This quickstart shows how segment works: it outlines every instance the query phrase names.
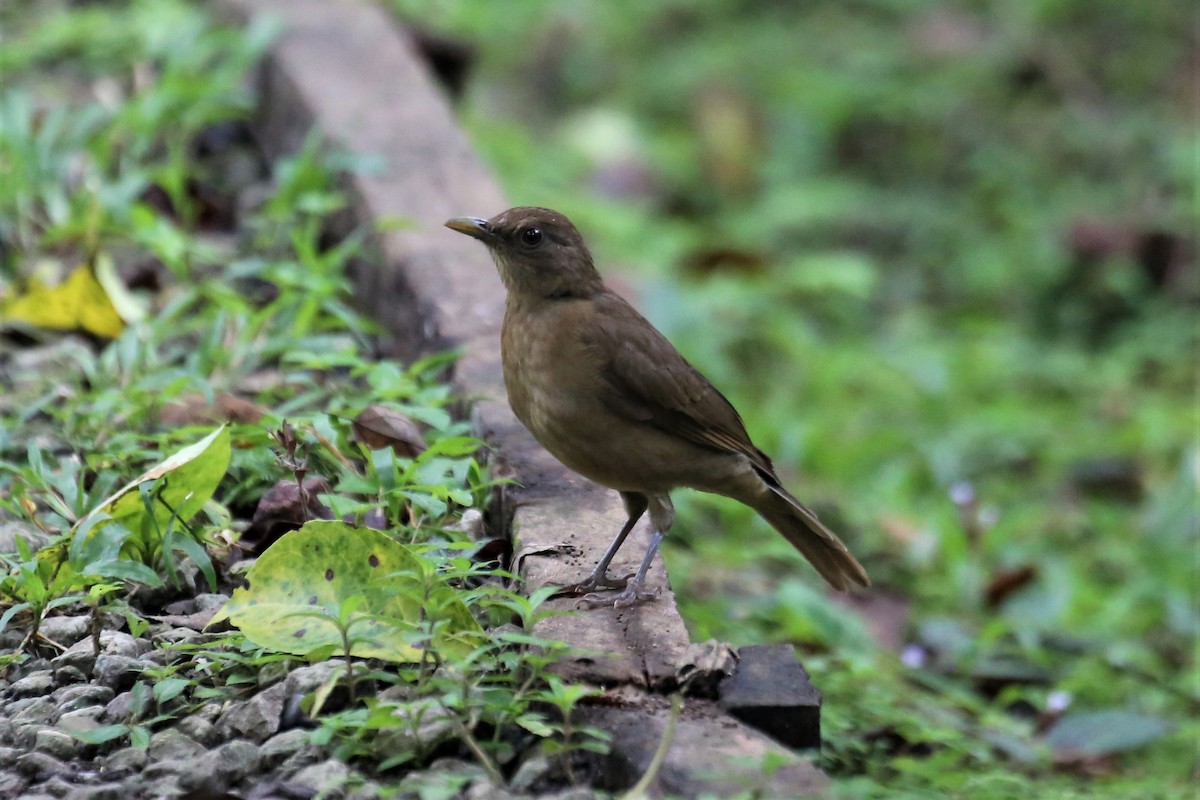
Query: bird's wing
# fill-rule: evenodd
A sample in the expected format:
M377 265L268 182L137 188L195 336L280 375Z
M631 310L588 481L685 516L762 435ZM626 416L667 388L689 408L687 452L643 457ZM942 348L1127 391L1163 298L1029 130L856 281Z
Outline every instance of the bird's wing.
M604 362L601 392L605 404L615 412L708 447L746 455L760 471L773 478L774 472L770 459L754 446L737 411L711 383L682 357L671 343L635 310L615 294L607 293L595 298L602 323L590 333L588 344L596 348Z

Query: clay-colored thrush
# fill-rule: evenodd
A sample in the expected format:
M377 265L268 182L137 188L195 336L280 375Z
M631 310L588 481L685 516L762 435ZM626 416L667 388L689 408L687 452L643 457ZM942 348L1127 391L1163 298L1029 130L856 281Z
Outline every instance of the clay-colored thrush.
M671 343L629 304L606 287L578 230L564 215L544 208L518 207L487 220L460 216L445 224L486 244L508 292L502 335L503 371L508 397L515 414L546 449L574 471L621 494L629 518L589 577L565 591L580 594L601 589L625 589L602 602L628 606L653 596L644 589L644 579L657 548L674 521L671 489L688 487L733 498L756 510L808 559L829 584L841 590L852 584L869 585L868 574L834 533L781 485L769 457L753 444L737 411L716 388L681 356ZM607 567L636 522L648 509L653 529L651 543L637 573L630 579L608 578Z

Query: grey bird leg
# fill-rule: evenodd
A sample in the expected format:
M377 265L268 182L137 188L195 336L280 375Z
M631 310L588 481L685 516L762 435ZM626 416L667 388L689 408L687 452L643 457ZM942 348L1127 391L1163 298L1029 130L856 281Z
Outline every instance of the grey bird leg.
M600 589L623 589L632 575L619 578L609 578L606 573L610 563L635 525L645 512L648 502L645 495L636 493L622 492L621 496L628 515L627 521L607 549L588 578L580 582L563 587L554 595L557 597L588 594Z
M646 576L655 555L666 533L674 522L674 510L668 494L647 495L651 523L654 527L652 538L638 571L627 583L623 591L616 595L605 596L591 595L585 597L579 602L583 607L594 608L610 605L614 607L629 607L656 598L659 594L658 590L650 591L643 588Z

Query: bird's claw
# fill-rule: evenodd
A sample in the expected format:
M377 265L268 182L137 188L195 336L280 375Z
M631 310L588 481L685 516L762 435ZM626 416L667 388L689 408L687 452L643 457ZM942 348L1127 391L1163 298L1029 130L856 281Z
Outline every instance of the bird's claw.
M599 590L612 589L625 589L635 573L631 573L623 577L611 578L606 574L593 574L581 582L561 587L554 594L554 598L589 595Z
M660 589L648 590L644 589L641 583L635 581L629 583L622 592L616 595L589 594L584 596L577 605L583 608L593 609L602 607L627 608L656 599L660 593Z

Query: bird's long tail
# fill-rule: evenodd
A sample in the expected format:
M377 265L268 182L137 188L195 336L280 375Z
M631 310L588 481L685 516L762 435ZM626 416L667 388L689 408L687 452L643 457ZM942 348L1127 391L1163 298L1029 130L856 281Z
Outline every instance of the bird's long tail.
M784 536L812 565L833 588L843 590L854 584L864 587L871 585L866 571L837 536L818 519L817 515L780 487L770 486L770 492L762 493L753 507L770 524Z

